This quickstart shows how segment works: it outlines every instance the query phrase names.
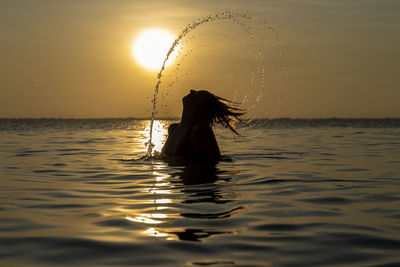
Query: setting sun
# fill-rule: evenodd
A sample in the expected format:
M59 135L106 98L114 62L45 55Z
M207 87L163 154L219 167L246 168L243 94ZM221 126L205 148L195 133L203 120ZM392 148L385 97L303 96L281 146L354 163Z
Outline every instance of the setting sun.
M149 29L140 33L133 43L132 48L133 55L137 62L142 66L148 69L148 70L157 71L160 69L170 48L174 42L174 36L165 30L159 29ZM166 66L170 65L173 61L176 56L176 49L170 56L167 62L166 61Z

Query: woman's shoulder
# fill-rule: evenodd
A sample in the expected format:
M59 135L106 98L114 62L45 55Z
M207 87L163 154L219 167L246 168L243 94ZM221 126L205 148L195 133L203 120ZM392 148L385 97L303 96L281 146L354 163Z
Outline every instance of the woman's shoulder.
M168 133L169 135L173 133L177 128L180 124L178 123L172 123L168 128Z

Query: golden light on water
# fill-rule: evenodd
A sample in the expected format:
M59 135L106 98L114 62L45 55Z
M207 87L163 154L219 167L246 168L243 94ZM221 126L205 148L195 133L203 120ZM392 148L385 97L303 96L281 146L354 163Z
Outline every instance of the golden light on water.
M160 237L167 237L168 235L168 233L164 233L160 232L154 228L150 228L145 231L143 232L146 234L151 236Z
M170 181L168 179L170 175L162 172L161 170L166 168L165 163L153 164L154 170L152 173L154 178L154 183L150 186L143 189L143 193L149 194L153 200L148 201L154 206L149 209L147 209L142 213L140 212L136 215L126 216L127 220L151 226L144 231L142 233L148 236L161 237L171 239L171 235L167 232L162 232L162 224L167 222L168 218L174 215L166 211L172 207L168 206L173 201L165 196L172 194ZM163 131L155 131L159 134L154 134L154 142L160 144L161 140L164 140L165 134ZM155 127L163 130L163 125L160 121L155 121ZM160 229L154 228L154 225L158 225Z
M162 29L147 29L139 34L135 40L132 46L132 52L134 57L139 64L149 70L154 71L159 71L164 61L169 50L175 41L174 36L167 31ZM176 57L178 51L174 50L169 57L167 63L166 61L166 66L170 66Z
M160 152L166 140L167 134L168 134L167 125L166 123L158 120L154 120L153 124L152 135L152 142L154 146L153 150L156 151ZM141 133L144 138L143 142L146 147L146 143L149 141L150 137L150 121L149 121L145 128Z
M166 204L171 203L173 202L169 199L157 199L155 202L158 204Z
M132 217L127 216L126 219L133 222L136 222L148 224L158 224L162 223L162 221L155 219L154 220L155 215L162 215L160 214L141 214L140 216Z

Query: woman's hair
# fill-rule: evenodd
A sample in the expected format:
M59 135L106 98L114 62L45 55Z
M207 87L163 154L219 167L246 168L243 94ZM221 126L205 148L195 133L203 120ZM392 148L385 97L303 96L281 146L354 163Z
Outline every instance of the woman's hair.
M213 98L212 103L209 104L207 112L206 119L212 124L220 124L225 127L231 130L234 134L239 135L239 134L236 130L236 126L239 122L244 124L247 122L243 119L239 117L243 115L247 112L237 107L240 104L217 96L207 91L206 92L210 94Z

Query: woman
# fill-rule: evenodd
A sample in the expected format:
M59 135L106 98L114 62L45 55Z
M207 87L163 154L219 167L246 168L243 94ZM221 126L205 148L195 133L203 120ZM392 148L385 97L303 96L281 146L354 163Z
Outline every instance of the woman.
M168 130L168 137L161 153L162 157L169 160L182 162L183 159L185 163L200 162L208 162L215 163L220 159L221 155L215 136L212 129L213 124L218 123L231 130L234 134L238 135L235 126L237 122L245 122L239 117L245 113L236 107L233 107L234 103L225 99L218 97L207 91L203 90L199 91L191 90L189 94L182 98L183 106L182 118L180 123L171 124Z

